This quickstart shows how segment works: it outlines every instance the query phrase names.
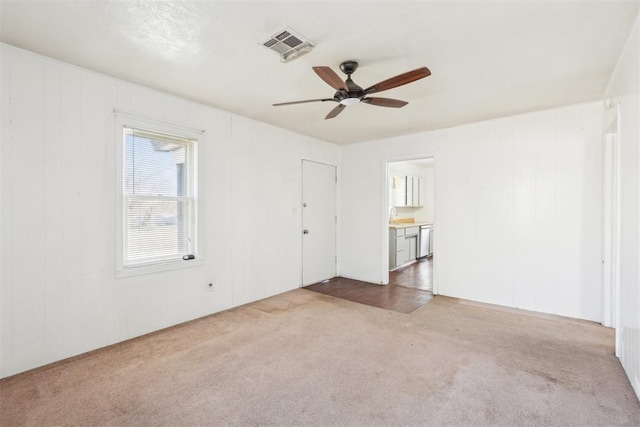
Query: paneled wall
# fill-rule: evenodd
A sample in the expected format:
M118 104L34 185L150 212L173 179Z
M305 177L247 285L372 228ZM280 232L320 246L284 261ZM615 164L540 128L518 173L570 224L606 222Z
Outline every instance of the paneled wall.
M602 173L601 104L597 102L489 121L402 137L345 146L342 151L343 178L342 183L342 275L379 284L387 280L386 202L383 197L385 162L409 158L435 156L435 196L434 287L439 294L513 307L598 321L601 314L601 177Z
M620 198L621 202L620 223L620 297L619 314L621 338L621 348L620 359L638 396L640 397L640 95L640 30L638 17L613 74L604 97L611 98L611 107L605 110L605 125L610 126L614 120L618 120L619 126L617 130L620 147ZM616 114L619 105L619 118Z
M0 292L0 373L2 377L298 287L300 283L301 257L300 229L301 159L305 157L338 165L340 147L88 71L0 44L1 131L0 170L1 235ZM201 149L201 202L204 206L204 265L170 272L115 279L116 211L116 132L114 126L114 109L206 131ZM214 292L206 291L207 283L214 282Z
M302 157L340 165L340 272L345 276L376 283L387 281L387 214L385 162L435 155L435 287L439 294L598 321L601 317L602 105L596 102L407 136L339 147L0 44L0 373L2 377L297 287L300 282L300 182ZM113 109L204 130L201 201L204 205L204 266L122 279L115 279L116 140ZM640 387L640 219L640 102L638 88L640 38L637 22L606 93L620 104L622 157L622 327L624 331L622 362L637 392ZM208 282L214 282L214 292L205 291Z

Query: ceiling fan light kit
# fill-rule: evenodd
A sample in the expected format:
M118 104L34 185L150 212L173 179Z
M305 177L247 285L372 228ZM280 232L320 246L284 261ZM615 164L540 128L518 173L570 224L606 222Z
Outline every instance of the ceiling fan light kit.
M351 60L340 63L340 70L347 75L347 79L343 81L330 67L322 66L313 67L314 72L324 81L330 86L336 90L333 98L327 98L288 102L273 104L273 106L280 106L316 102L323 102L332 101L340 104L330 111L324 119L330 119L335 117L344 110L346 106L358 104L362 102L370 105L393 108L401 108L408 104L408 102L389 98L370 97L369 94L380 92L404 85L426 77L431 74L430 70L426 67L419 68L396 76L377 83L365 89L359 86L352 80L351 75L358 69L358 62Z
M361 102L361 99L359 98L345 98L340 101L340 104L347 106L357 104Z

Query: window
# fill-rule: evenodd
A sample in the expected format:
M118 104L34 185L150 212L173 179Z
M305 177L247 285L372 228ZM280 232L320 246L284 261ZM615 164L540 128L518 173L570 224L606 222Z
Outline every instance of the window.
M197 174L197 136L166 133L130 125L121 124L122 136L121 160L122 170L120 187L122 191L121 244L121 257L120 271L133 267L175 263L193 263L193 259L198 258L198 197Z

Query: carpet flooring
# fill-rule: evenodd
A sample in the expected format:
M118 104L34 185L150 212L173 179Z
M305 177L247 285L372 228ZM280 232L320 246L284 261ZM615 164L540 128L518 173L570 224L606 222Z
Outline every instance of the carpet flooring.
M613 331L597 324L475 304L439 296L409 315L367 306L300 289L119 344L0 381L0 426L104 426L290 425L295 426L486 426L640 426L640 405L613 351Z

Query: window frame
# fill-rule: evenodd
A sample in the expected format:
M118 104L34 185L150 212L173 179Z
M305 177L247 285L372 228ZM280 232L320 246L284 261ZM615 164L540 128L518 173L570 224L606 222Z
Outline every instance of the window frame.
M115 135L117 150L116 160L117 164L116 183L116 278L127 277L202 266L204 263L202 239L203 233L202 221L203 215L201 167L202 149L204 132L185 126L160 120L143 117L123 112L115 111ZM193 253L196 259L184 260L182 258L153 260L134 264L125 264L125 250L124 246L127 229L125 222L126 215L125 190L124 186L125 182L125 144L124 127L143 130L175 136L193 141L190 157L192 162L193 196L194 203L193 224L196 230L194 234L196 240ZM168 201L173 197L167 197Z

